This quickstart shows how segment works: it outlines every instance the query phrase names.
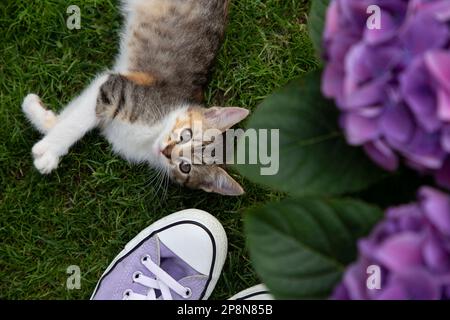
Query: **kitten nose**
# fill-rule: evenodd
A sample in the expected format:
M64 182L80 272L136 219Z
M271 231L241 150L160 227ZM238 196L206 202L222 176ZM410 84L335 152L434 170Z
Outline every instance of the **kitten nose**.
M172 145L168 145L162 152L165 157L170 160L172 155L172 151L174 147L173 143Z

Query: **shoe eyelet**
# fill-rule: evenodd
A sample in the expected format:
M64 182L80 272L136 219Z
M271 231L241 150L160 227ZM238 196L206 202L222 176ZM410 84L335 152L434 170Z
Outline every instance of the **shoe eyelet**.
M141 263L144 263L150 260L152 258L148 255L146 255L141 258Z
M123 300L127 300L130 296L132 292L132 290L130 289L126 290L123 292Z
M185 295L183 297L184 299L188 299L192 297L192 292L191 288L188 287L184 288L186 289Z
M133 274L133 282L134 282L138 279L143 275L142 272L138 271L134 273Z

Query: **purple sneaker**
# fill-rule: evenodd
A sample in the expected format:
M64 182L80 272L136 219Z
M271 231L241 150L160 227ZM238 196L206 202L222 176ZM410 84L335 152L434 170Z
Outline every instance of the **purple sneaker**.
M99 281L91 299L96 300L204 300L209 298L217 282L227 255L227 239L224 229L218 220L206 212L194 209L189 209L168 216L154 223L131 240L109 266Z

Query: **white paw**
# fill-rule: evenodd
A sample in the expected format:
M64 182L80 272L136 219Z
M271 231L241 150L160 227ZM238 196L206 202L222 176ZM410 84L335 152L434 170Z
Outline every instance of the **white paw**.
M24 99L22 104L22 108L25 113L29 114L33 114L33 111L37 108L35 107L41 106L42 108L42 104L41 100L38 95L34 94L28 94Z
M34 159L34 164L38 171L42 174L49 174L58 167L59 161L59 156L52 150L51 145L44 141L40 141L33 147L32 151Z
M57 122L57 118L55 114L51 111L46 109L43 104L40 98L35 94L28 94L25 98L22 104L22 109L25 114L31 123L40 131L44 133L48 132Z

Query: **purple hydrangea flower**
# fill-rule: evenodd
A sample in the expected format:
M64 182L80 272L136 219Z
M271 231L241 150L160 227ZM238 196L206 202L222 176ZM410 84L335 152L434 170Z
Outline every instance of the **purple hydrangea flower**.
M393 299L397 300L412 299L428 300L435 299L450 299L450 196L434 189L425 186L419 191L417 203L402 206L388 209L384 221L377 225L371 234L366 238L358 241L359 257L358 261L347 269L342 281L336 288L332 297L336 299ZM372 276L368 272L368 266L377 266L379 273L379 287L367 286L367 280Z
M434 174L441 185L450 187L450 0L333 0L328 9L324 37L326 66L323 78L322 91L328 97L334 99L342 112L341 123L350 145L363 146L368 155L383 168L393 171L399 166L399 158L403 157L409 166L421 172ZM381 10L381 29L368 29L367 22L370 16L366 11L370 5L377 5Z

